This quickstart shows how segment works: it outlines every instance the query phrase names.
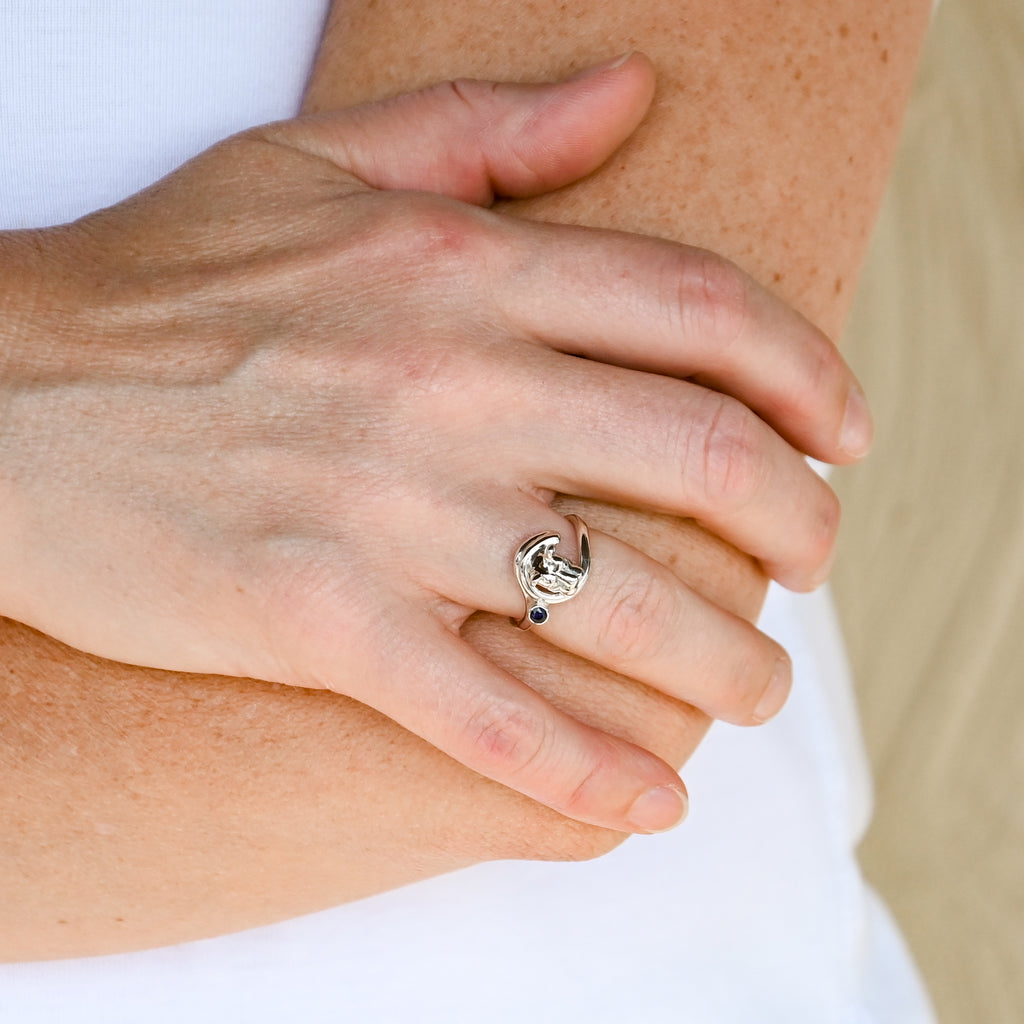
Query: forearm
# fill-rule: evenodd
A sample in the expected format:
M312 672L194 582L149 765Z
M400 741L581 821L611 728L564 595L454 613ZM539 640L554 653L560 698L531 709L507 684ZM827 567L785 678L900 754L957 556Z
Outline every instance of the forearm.
M653 59L660 87L648 120L608 165L587 180L538 200L509 204L512 212L654 234L705 247L736 261L834 337L840 333L879 204L930 10L928 1L769 4L754 0L717 4L701 0L641 0L568 6L549 0L524 5L510 0L470 0L440 12L430 0L400 0L383 5L366 0L336 3L307 96L309 110L347 105L452 77L549 79L622 51L639 49Z

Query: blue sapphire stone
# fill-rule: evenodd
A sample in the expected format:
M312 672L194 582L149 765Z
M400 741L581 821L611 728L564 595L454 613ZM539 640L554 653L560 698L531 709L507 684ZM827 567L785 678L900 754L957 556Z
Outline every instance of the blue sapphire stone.
M542 624L546 622L548 618L548 611L542 607L536 607L531 610L529 615L530 621L534 624Z

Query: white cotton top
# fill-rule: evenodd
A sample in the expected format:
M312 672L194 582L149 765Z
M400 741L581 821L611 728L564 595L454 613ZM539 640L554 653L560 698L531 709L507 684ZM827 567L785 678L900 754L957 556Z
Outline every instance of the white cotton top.
M435 1024L534 1022L744 1024L920 1024L934 1020L905 949L886 912L862 880L853 851L870 815L867 770L840 639L827 593L798 597L773 588L762 625L789 649L796 680L790 703L775 721L754 731L717 725L685 771L693 806L686 825L663 836L635 838L605 858L585 864L491 863L297 920L232 936L143 953L74 961L0 966L0 1021L22 1024L220 1024L288 1021ZM323 0L4 0L0 16L0 228L51 225L115 202L236 129L291 115L298 107L327 10Z

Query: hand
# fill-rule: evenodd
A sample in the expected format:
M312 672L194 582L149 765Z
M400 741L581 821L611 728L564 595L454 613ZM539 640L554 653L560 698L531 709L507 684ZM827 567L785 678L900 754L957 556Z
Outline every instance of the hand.
M227 140L140 196L65 228L4 239L27 287L5 349L0 448L4 521L0 605L6 613L93 653L127 662L339 689L379 709L474 769L578 819L627 831L669 826L683 810L676 773L650 754L563 714L460 640L457 630L474 609L523 614L510 563L521 540L542 530L571 534L548 503L556 490L698 517L791 586L811 586L825 574L837 517L836 500L796 451L839 462L860 453L869 432L853 380L826 338L730 266L706 253L616 233L521 223L466 204L549 191L594 169L637 124L651 96L650 70L638 59L558 87L451 85L375 106L275 125ZM593 580L544 627L550 641L737 723L761 720L779 709L789 682L785 654L749 625L694 595L664 568L606 534L593 534ZM654 790L647 815L631 809L639 796ZM698 373L715 391L682 380ZM852 409L852 439L839 428Z

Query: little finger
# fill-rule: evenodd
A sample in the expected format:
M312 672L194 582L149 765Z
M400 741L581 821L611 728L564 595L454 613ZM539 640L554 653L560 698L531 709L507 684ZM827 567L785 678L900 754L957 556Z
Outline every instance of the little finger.
M519 679L490 662L459 637L431 618L405 624L424 643L405 647L410 659L383 679L372 694L360 697L389 717L475 771L575 819L622 832L657 832L677 825L687 813L686 791L676 772L661 759L635 745L584 724L556 708Z

